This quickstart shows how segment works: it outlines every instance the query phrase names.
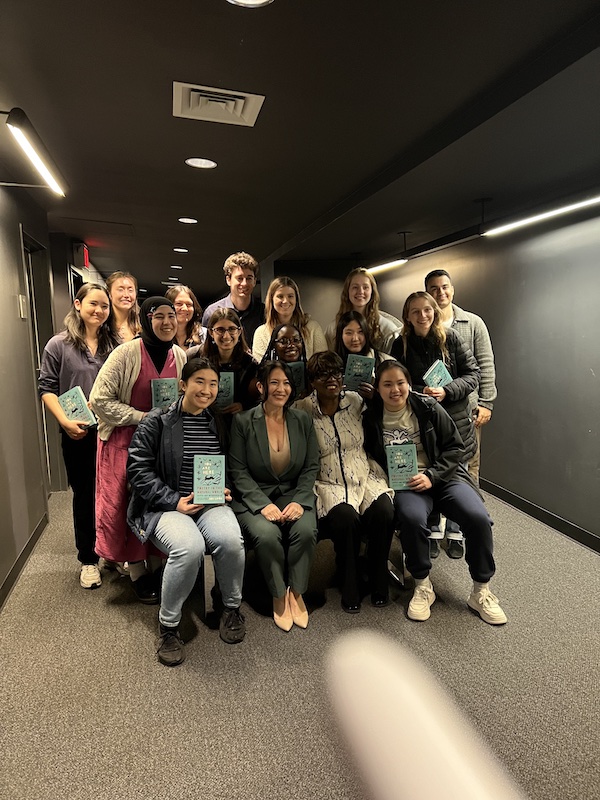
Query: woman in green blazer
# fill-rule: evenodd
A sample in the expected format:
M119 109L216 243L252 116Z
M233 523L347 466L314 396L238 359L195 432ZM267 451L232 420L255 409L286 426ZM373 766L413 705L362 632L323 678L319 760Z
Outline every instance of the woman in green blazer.
M314 484L319 467L319 450L311 418L305 412L289 408L295 397L291 372L285 363L268 361L260 368L258 385L262 402L260 406L233 416L229 457L229 470L234 489L233 507L242 529L250 539L273 598L274 621L282 630L289 631L294 623L305 629L308 623L308 613L302 597L307 588L309 573L317 537ZM288 581L286 585L286 550Z

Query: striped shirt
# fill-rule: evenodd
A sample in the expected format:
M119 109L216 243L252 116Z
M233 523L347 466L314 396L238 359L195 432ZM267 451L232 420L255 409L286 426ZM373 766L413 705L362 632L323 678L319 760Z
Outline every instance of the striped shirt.
M217 455L221 453L221 447L217 436L210 428L210 418L205 412L195 415L183 412L182 416L184 440L183 445L183 457L178 489L182 496L186 496L193 492L193 464L195 455Z

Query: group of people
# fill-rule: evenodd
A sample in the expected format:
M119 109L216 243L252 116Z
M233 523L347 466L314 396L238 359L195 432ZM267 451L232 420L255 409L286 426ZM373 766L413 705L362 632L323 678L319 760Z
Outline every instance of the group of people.
M416 584L407 617L426 621L436 596L429 578L431 560L439 553L440 515L445 515L449 555L464 554L474 583L467 605L489 624L502 624L507 620L488 584L495 571L490 518L478 489L479 430L490 418L495 392L493 356L488 332L480 318L454 306L451 277L442 269L426 276L426 291L415 292L406 299L401 320L381 311L376 281L366 269L353 269L344 282L337 317L325 330L303 310L298 286L291 278L277 277L268 288L265 306L253 294L259 264L245 252L228 257L223 268L230 293L204 312L190 287L171 286L165 297L149 297L137 308L137 280L127 272L112 273L105 284L83 284L65 320L65 330L52 338L44 349L39 386L40 397L61 425L63 454L73 497L73 514L82 588L101 585L99 562L128 576L139 601L159 605L159 660L170 667L182 663L185 653L179 630L183 604L192 590L205 552L214 559L221 639L230 644L241 642L247 632L241 606L246 547L252 547L272 598L274 623L284 631L307 627L310 618L304 600L318 537L333 540L343 610L356 615L366 594L377 609L389 603L387 561L394 530L399 531L407 567ZM194 457L225 455L227 481L221 503L194 503ZM404 489L390 489L386 447L414 443L418 469ZM97 428L67 416L59 397L79 385L98 420ZM351 392L345 388L344 373L350 355L368 356L374 368ZM178 393L158 408L153 396L153 380L176 385ZM425 373L440 360L450 375L444 386L428 386ZM367 542L366 583L359 565L361 543Z

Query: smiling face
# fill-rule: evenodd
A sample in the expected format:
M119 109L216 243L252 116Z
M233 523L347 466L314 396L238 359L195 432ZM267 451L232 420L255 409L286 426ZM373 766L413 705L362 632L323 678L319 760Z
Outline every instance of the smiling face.
M275 350L277 354L277 358L282 361L289 362L296 362L301 358L302 350L302 339L298 330L293 326L286 325L280 329L275 340Z
M406 376L400 368L396 367L392 367L383 371L380 376L379 382L377 386L377 390L381 397L385 409L390 412L394 412L401 411L406 405L410 390L410 385Z
M362 313L371 299L372 293L372 286L368 277L363 275L356 275L351 281L348 290L348 296L354 310Z
M131 308L135 306L136 300L136 288L134 282L129 278L124 277L116 280L112 285L110 289L110 299L115 309L124 312L128 312Z
M273 296L273 307L279 319L280 323L285 323L290 321L296 306L296 294L294 288L287 286L283 286L276 290Z
M183 396L182 407L185 412L196 415L200 413L210 406L215 400L217 396L219 380L218 375L214 370L209 368L197 370L186 381L180 380L180 387L184 393Z
M269 374L266 380L266 386L258 382L258 388L262 396L265 398L264 403L265 409L270 410L283 409L285 406L292 392L292 387L283 369L279 368L274 368Z
M434 321L435 312L433 307L427 298L420 297L412 300L407 313L408 321L412 324L414 331L417 336L425 337L429 332Z
M351 321L342 329L342 340L345 347L350 353L359 354L361 353L365 345L366 339L360 324L356 321Z
M209 329L209 334L218 348L220 360L223 362L229 361L238 342L241 334L241 329L230 320L225 318L220 318L215 324L213 328Z
M434 298L441 309L445 309L452 303L454 296L454 288L450 280L447 276L438 276L430 279L427 284L426 289L429 294Z
M312 386L316 391L319 402L328 401L338 399L341 393L343 384L343 375L341 371L336 370L326 371L317 373L312 381Z
M234 267L230 275L226 276L226 282L230 288L231 298L234 305L240 308L245 308L250 299L252 293L256 282L255 274L252 270L241 267Z
M85 324L86 328L94 328L97 330L108 318L110 310L110 305L107 293L103 290L93 289L88 292L81 300L75 299L74 304L80 315L81 320Z
M178 324L185 325L191 320L194 314L194 305L190 296L187 292L181 291L175 298L173 301L175 307Z
M166 342L172 341L176 334L177 322L176 314L171 306L163 305L157 307L152 316L151 323L153 332L161 341Z

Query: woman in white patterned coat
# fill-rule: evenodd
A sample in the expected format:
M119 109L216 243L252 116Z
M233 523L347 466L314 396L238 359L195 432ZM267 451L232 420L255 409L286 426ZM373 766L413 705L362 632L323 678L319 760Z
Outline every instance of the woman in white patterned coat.
M363 444L362 414L365 406L362 398L355 392L342 393L343 379L343 362L339 355L330 351L313 354L307 365L308 380L314 390L311 395L295 405L311 414L320 449L320 467L315 486L319 532L325 538L331 538L334 544L342 594L341 605L347 613L359 613L362 595L358 567L358 558L361 541L366 538L368 545L368 567L371 602L375 607L383 607L389 602L387 562L393 531L393 492L389 489L385 474L378 464L367 457Z

